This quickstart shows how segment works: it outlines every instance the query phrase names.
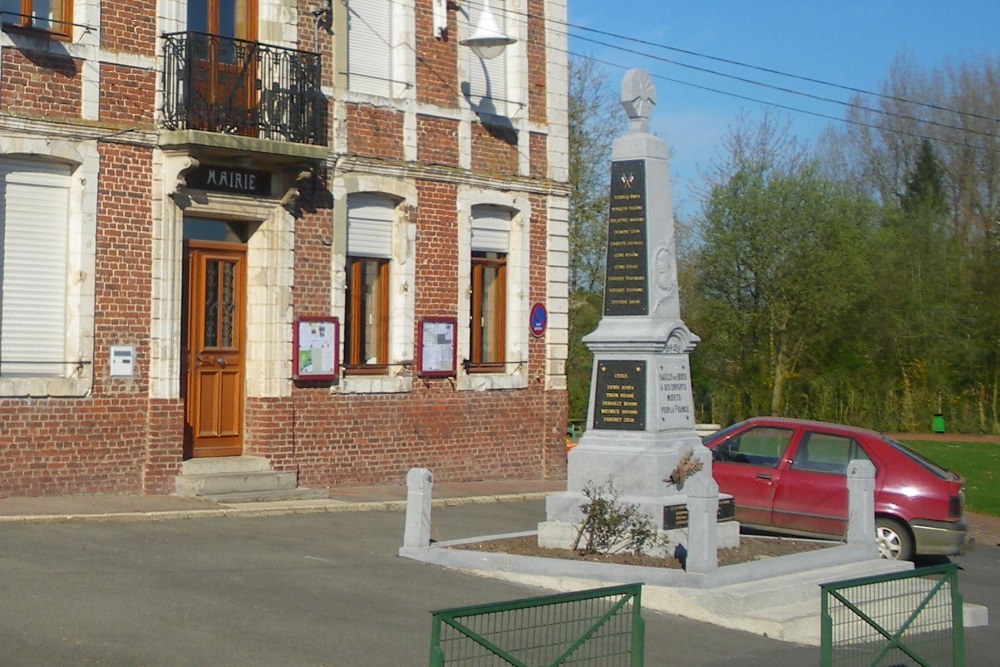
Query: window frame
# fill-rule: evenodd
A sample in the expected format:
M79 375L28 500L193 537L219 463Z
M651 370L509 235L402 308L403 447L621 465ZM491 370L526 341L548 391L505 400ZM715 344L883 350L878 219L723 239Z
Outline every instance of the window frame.
M16 139L0 137L0 159L18 162L30 169L35 165L61 163L69 167L70 184L66 234L68 244L65 266L66 314L64 322L65 359L71 366L63 376L6 376L0 379L0 398L51 397L79 398L91 394L94 383L95 277L96 267L95 242L99 160L95 142L86 141L53 145L41 139Z
M344 360L342 365L345 374L385 374L388 368L389 346L389 298L390 260L386 258L355 256L348 256L346 266L346 286L344 340ZM358 285L364 285L365 273L364 268L370 263L375 263L377 268L378 296L374 314L365 308L365 298L369 293L367 289L354 289ZM369 314L377 318L378 339L375 343L377 361L373 364L363 360L364 327Z
M473 250L470 260L471 271L470 310L470 352L468 362L468 373L493 373L504 372L506 365L507 276L507 253L480 251ZM496 316L489 322L485 321L489 312L484 312L484 304L486 296L484 292L484 274L487 269L497 269L498 294L490 296L498 305ZM493 346L499 351L499 359L483 360L484 339L488 330L493 341ZM486 257L482 255L497 255L497 257Z
M21 9L19 14L4 13L2 17L2 26L5 30L10 29L49 34L54 38L68 40L72 38L73 0L56 0L61 6L61 16L55 17L56 11L53 12L53 18L47 18L34 14L35 0L20 0ZM50 27L43 27L46 23Z

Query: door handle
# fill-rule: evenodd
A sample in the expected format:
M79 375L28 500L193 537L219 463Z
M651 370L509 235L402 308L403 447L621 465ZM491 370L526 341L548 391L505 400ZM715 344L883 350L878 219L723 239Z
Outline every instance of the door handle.
M757 473L755 476L756 478L761 480L770 482L772 478L773 477L769 474L763 473Z
M214 360L210 357L203 355L198 355L197 358L198 362L203 365L209 365L214 364L224 369L227 365L227 362L225 358L221 357L215 358Z

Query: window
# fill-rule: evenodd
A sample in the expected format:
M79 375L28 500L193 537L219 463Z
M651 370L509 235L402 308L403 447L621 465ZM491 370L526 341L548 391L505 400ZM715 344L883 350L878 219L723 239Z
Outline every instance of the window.
M849 437L815 432L806 432L796 452L791 468L797 470L834 473L842 475L846 475L848 463L853 459L870 460L867 455L854 439Z
M348 31L347 75L348 87L351 91L386 97L390 95L392 75L392 60L391 37L392 33L391 4L390 0L346 0Z
M495 206L474 206L472 213L470 316L470 343L469 372L504 372L506 356L507 292L507 260L511 223L511 214L509 210Z
M344 327L344 372L385 372L389 361L389 303L390 259L392 247L392 230L395 217L395 203L389 198L368 194L353 194L348 199L348 255L346 263L346 297Z
M66 339L67 277L69 224L70 168L62 165L4 159L0 161L0 240L3 249L0 259L0 376L65 377L76 368L67 361Z
M387 363L388 323L388 260L375 258L349 258L347 269L347 306L345 320L345 367L349 369L365 366L372 370L383 371Z
M780 461L791 439L793 431L786 429L770 427L756 427L734 436L728 440L716 446L713 450L713 457L715 461L731 463L742 463L768 467L776 467Z
M471 334L470 371L480 371L503 372L505 358L506 253L473 251L472 261Z
M72 7L72 0L0 0L0 10L3 24L45 31L69 37L71 35Z

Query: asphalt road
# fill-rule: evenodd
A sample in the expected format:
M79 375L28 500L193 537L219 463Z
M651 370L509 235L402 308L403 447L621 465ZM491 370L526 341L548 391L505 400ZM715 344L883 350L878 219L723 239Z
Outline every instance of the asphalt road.
M142 523L5 525L0 532L0 580L4 598L0 610L0 665L57 665L412 666L427 665L432 610L525 597L546 592L402 559L395 555L402 539L404 515L398 512L349 512L271 517L198 519ZM818 648L800 647L646 610L646 666L788 667L819 664ZM545 516L541 501L449 507L434 510L432 535L441 540L530 529ZM1000 547L983 547L957 560L964 568L959 583L967 599L1000 610ZM991 665L1000 653L1000 630L979 627L966 632L967 665Z

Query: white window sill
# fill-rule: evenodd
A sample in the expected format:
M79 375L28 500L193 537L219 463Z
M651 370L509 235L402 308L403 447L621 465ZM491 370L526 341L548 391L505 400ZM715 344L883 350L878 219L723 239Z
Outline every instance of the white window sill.
M344 376L339 386L339 393L348 394L406 393L412 391L412 377L362 376Z
M522 389L527 387L527 377L523 370L510 374L498 373L469 373L461 375L458 380L458 391L482 391L512 389Z
M0 377L0 397L82 397L90 394L92 387L92 380L88 378L22 378Z

